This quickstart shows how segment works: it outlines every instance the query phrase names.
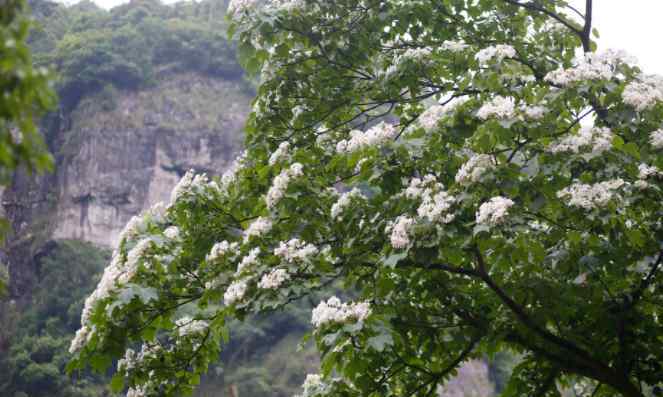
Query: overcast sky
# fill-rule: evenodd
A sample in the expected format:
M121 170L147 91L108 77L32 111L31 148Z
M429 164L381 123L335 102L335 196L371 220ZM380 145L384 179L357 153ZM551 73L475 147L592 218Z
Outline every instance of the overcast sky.
M623 49L638 59L645 72L663 74L663 20L663 0L594 0L594 26L598 28L600 34L599 45L600 49L612 48L617 49ZM127 0L92 0L104 8L111 8L117 5L127 2ZM584 11L584 0L571 0L569 1L582 11ZM172 3L174 0L166 0L166 3ZM69 2L76 0L63 0Z

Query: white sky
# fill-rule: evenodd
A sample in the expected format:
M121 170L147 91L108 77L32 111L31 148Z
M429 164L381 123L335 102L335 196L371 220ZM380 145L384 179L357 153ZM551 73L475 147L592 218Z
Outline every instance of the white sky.
M601 37L598 41L600 49L612 48L617 49L623 49L638 59L645 72L663 74L663 22L661 18L663 14L663 0L594 0L594 27L598 28ZM96 4L107 9L124 3L129 0L93 0ZM584 0L568 0L577 8L584 12ZM166 0L165 3L172 3L178 0ZM67 2L76 2L76 0L60 0Z

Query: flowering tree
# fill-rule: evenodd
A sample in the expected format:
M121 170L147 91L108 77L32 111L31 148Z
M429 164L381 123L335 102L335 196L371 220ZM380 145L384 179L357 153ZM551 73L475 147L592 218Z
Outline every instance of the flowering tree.
M86 302L80 330L72 344L72 370L88 364L101 371L119 358L113 384L131 396L169 396L190 391L219 352L228 319L286 307L291 302L333 283L347 288L347 297L324 299L312 313L313 334L322 357L321 374L307 377L303 396L432 396L462 362L507 348L523 357L507 385L506 396L558 396L557 385L580 384L596 396L642 396L663 382L662 216L663 182L663 78L646 75L622 52L593 52L590 0L584 14L561 1L478 0L275 0L259 6L251 0L231 2L232 33L239 37L239 51L247 70L261 73L261 83L247 127L246 152L219 181L189 172L175 188L169 204L159 204L129 224L99 286ZM586 54L575 58L579 46Z

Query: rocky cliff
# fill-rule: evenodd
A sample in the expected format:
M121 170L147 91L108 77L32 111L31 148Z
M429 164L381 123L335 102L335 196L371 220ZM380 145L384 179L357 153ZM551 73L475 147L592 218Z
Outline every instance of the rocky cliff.
M102 246L113 246L120 231L130 218L159 200L167 200L171 189L185 171L192 168L213 175L220 174L233 159L240 145L241 133L251 96L250 90L242 80L208 76L190 72L164 74L151 86L135 90L119 90L109 87L91 96L83 98L69 114L52 115L47 123L49 146L56 159L55 173L37 176L18 173L10 187L4 191L2 202L6 216L11 222L13 231L5 250L5 260L9 266L12 296L20 297L29 290L39 272L39 259L51 239L75 239L89 241Z

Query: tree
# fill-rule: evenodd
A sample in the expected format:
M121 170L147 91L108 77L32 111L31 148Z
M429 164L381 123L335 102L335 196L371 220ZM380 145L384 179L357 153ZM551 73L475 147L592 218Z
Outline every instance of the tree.
M36 127L36 118L54 105L54 94L48 82L48 71L43 68L34 68L29 48L26 43L31 23L23 0L3 0L0 4L0 93L0 165L0 185L6 185L16 167L25 166L29 172L51 169L53 161ZM5 219L0 219L0 237L3 237L8 225ZM4 294L6 280L0 273L0 296Z
M321 374L307 377L303 396L431 396L465 360L509 349L522 356L505 387L504 396L556 396L558 385L586 386L592 396L643 396L661 385L663 283L660 274L662 260L663 78L644 74L623 52L595 52L592 34L592 0L587 0L584 14L563 1L479 0L341 0L335 1L279 0L260 6L252 0L235 0L229 7L244 67L262 77L247 128L246 153L219 181L189 172L175 188L169 204L159 204L127 226L113 260L84 309L81 328L72 343L72 371L88 364L102 370L119 357L114 387L129 387L127 395L170 395L190 391L219 351L229 317L242 319L252 313L284 309L292 302L333 284L345 288L344 302L335 296L321 302L312 313L313 334L322 357ZM579 46L585 54L575 58Z

